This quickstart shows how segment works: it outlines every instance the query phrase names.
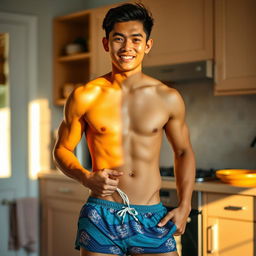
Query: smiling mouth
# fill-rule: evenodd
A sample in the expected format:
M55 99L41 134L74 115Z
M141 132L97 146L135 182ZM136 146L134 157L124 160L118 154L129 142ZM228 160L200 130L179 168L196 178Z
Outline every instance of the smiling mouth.
M122 61L127 62L128 62L134 59L135 57L136 56L124 55L120 55L119 57Z

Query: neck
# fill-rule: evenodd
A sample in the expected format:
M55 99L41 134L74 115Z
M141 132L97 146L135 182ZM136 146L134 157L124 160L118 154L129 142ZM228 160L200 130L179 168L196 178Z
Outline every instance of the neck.
M112 69L111 76L112 83L118 84L120 88L124 90L127 89L133 89L133 84L134 86L136 82L140 80L143 74L142 73L141 67L137 68L136 70L128 71L123 71L117 70L113 65Z

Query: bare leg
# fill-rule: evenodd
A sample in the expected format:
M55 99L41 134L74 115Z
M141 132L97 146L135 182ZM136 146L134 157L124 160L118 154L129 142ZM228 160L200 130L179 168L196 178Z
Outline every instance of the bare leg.
M177 252L178 251L174 251L174 252L161 253L157 254L137 254L131 256L179 256Z
M87 251L87 250L81 247L80 248L80 256L111 256L109 255L113 256L117 256L119 255L111 254L106 254L94 252Z

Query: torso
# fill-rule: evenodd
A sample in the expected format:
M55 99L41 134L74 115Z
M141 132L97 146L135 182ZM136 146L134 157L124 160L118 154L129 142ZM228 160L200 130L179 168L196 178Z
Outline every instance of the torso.
M147 205L159 203L159 191L161 184L161 179L159 171L159 156L162 138L163 127L167 122L170 117L170 113L164 94L167 87L156 80L145 76L133 90L123 90L117 85L110 82L106 76L95 80L88 85L95 86L99 92L93 103L83 117L87 126L85 131L88 144L92 159L93 172L105 168L123 171L124 175L120 177L119 188L127 194L132 204L142 204ZM102 199L121 202L121 198L116 191L113 195Z

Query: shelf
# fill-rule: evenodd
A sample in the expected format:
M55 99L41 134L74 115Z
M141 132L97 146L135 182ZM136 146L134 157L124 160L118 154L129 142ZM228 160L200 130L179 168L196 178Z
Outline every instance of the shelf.
M55 104L59 106L63 106L66 102L67 99L61 98L62 99L57 99L55 102Z
M67 56L58 57L58 62L67 62L72 61L85 60L90 58L90 53L87 52L85 53L74 54Z

